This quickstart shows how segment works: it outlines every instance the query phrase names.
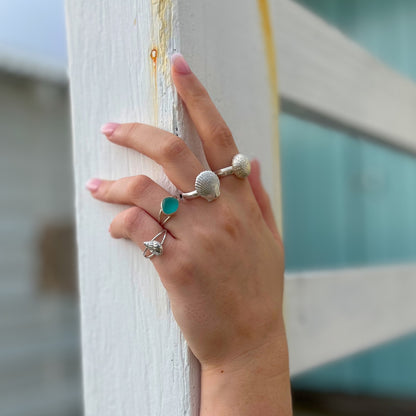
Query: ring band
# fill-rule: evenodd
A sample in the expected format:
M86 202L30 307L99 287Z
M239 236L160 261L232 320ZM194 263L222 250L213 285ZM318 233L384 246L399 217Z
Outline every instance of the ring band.
M202 171L197 177L195 181L195 190L187 193L180 194L180 199L191 199L201 197L205 199L210 202L216 199L220 196L220 183L218 177L214 172L210 171Z
M226 168L220 169L215 172L218 177L224 177L233 174L237 177L242 179L247 177L251 171L251 166L250 161L248 157L242 154L236 154L232 160L232 165Z
M143 252L144 257L149 259L153 257L154 256L161 256L163 253L163 244L166 238L167 232L168 231L164 229L154 237L153 237L151 241L145 242L143 243L145 247L145 249ZM160 242L156 240L158 238L163 235L162 239ZM147 252L151 252L148 255Z
M176 212L177 211L179 206L179 202L177 198L171 196L163 199L161 203L161 207L159 213L159 222L162 226L167 223L170 219Z

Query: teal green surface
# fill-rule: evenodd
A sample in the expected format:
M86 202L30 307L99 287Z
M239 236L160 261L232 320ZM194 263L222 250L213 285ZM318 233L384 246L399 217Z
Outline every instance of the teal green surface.
M415 374L416 364L415 348L416 344L416 335L413 334L405 338L358 354L348 359L326 365L318 370L314 370L292 379L292 384L297 388L309 390L320 390L334 392L343 392L351 394L368 394L373 396L414 398L416 389L416 378Z
M162 210L164 214L168 215L172 215L177 212L179 205L179 200L173 197L168 197L163 199L162 204Z
M409 78L416 80L416 50L414 43L416 32L416 1L412 0L298 0L297 2L319 15L342 32L365 48L382 61Z
M280 118L286 258L288 270L305 270L416 261L416 158L391 148L342 133L283 114ZM395 70L416 81L416 0L304 0L299 2L323 17ZM310 372L293 380L294 387L380 395L416 397L416 333L407 337Z
M416 157L369 141L357 138L282 114L280 120L282 165L284 227L285 231L286 266L288 270L305 270L416 261Z

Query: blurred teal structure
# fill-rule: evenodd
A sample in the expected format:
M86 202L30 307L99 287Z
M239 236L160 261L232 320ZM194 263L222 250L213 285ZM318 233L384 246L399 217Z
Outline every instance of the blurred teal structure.
M280 118L285 240L288 270L305 270L414 262L416 258L416 157L386 146L282 114ZM301 0L298 2L313 11L395 70L416 81L416 49L413 44L416 37L416 2L412 0ZM295 388L389 396L416 397L416 334L318 369L294 378L293 383Z

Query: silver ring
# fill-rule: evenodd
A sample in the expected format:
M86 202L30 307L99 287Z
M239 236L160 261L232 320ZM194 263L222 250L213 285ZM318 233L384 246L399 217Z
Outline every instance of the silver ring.
M191 199L201 197L205 199L210 202L216 199L220 196L220 183L218 177L214 172L210 171L202 171L197 177L195 181L195 190L187 193L180 194L180 199Z
M167 230L163 230L155 236L151 241L145 242L143 243L145 247L145 249L143 252L144 257L149 259L153 257L154 256L161 256L163 253L163 244L166 238L167 232ZM158 237L162 236L163 235L161 242L157 241ZM151 252L148 255L147 252Z
M159 213L159 222L162 226L168 222L171 217L175 214L178 209L179 205L179 200L175 197L171 196L163 199L161 203L161 207Z
M236 154L232 160L232 165L226 168L220 169L215 172L219 177L227 176L233 174L237 177L242 179L247 177L251 171L251 166L250 161L248 157L242 154Z

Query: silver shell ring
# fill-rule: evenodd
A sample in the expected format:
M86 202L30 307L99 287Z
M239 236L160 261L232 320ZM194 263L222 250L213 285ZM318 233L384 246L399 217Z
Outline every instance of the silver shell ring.
M250 161L248 157L242 154L236 154L232 160L232 165L228 167L219 170L214 173L220 177L227 176L233 174L237 177L242 179L247 177L251 171L251 166Z
M145 242L143 243L145 247L145 249L143 252L144 257L149 259L153 257L154 256L161 256L163 253L163 244L166 238L167 232L167 230L163 230L154 237L151 241ZM160 242L156 240L161 236L162 236L162 238Z
M197 177L195 181L195 190L191 192L179 194L181 199L191 199L201 197L205 199L210 202L216 199L220 196L220 183L218 177L214 172L210 171L202 171Z

